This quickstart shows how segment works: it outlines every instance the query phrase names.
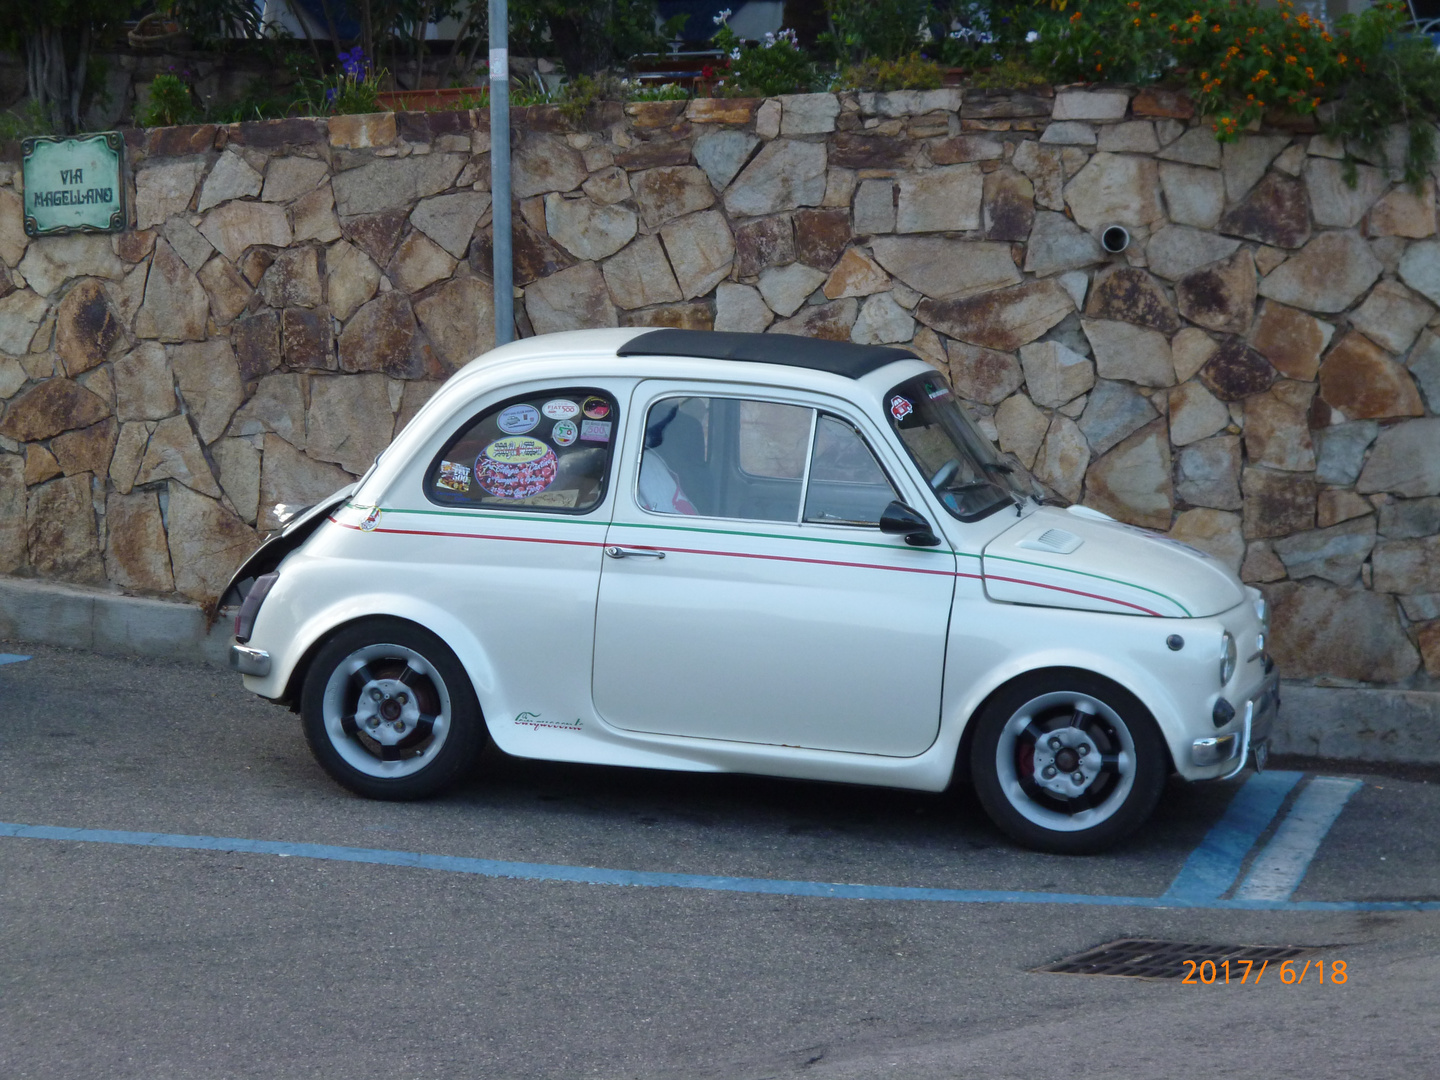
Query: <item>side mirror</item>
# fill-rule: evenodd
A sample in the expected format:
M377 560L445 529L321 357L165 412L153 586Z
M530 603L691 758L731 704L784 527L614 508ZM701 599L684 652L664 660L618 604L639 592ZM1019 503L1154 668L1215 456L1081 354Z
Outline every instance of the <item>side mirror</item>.
M881 516L879 526L882 533L903 535L908 545L926 547L938 546L941 542L926 518L914 509L896 499L888 504Z

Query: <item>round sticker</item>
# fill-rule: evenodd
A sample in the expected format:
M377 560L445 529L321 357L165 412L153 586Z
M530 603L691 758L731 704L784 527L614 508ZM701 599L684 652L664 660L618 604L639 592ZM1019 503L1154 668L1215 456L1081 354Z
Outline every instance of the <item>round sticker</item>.
M367 516L360 524L360 529L364 531L373 531L378 525L381 515L381 511L379 507L374 507Z
M484 449L479 460L489 460L502 463L526 463L537 460L549 452L549 448L541 440L531 437L513 437L495 440Z
M604 419L610 414L611 408L607 401L599 397L592 396L586 399L583 405L583 415L588 418L598 420Z
M558 446L569 446L577 440L578 432L576 424L569 420L558 420L552 430L551 439Z
M529 431L536 427L540 418L539 413L534 407L527 404L519 404L504 409L497 418L497 425L501 431L511 434L521 434Z
M567 399L555 399L543 404L541 411L546 418L557 420L571 420L580 413L580 407L574 402Z
M512 499L528 498L545 490L555 479L558 463L555 452L537 438L514 437L493 441L476 460L474 471L475 483L486 492L497 497Z

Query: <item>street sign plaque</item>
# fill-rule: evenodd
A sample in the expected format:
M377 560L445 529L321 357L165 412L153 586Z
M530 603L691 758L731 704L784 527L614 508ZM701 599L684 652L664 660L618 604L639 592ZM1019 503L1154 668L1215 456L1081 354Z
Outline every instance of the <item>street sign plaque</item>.
M127 225L124 176L124 140L118 131L77 137L35 136L22 140L24 196L24 230L31 237L79 232L104 232L123 231Z

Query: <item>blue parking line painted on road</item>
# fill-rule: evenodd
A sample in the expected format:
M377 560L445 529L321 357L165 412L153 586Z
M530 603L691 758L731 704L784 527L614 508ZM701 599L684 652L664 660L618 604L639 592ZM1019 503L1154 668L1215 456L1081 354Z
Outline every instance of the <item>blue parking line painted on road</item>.
M0 653L0 665L22 662L31 659L31 656L5 653Z
M1287 796L1303 776L1300 772L1278 770L1252 775L1234 796L1221 819L1191 854L1164 896L1166 900L1203 902L1216 900L1233 885L1249 852L1272 820Z
M1226 900L1177 897L1136 897L1027 891L975 890L853 884L639 871L481 859L401 851L217 837L0 823L0 837L278 856L424 869L494 878L587 884L671 888L821 898L958 903L1011 903L1143 908L1192 908L1288 911L1351 911L1440 910L1440 901L1308 901Z

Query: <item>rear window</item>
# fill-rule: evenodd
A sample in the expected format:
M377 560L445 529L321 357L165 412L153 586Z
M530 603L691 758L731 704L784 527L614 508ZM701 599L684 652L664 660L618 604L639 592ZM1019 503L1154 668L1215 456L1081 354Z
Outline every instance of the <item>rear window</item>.
M537 510L561 513L585 513L603 502L619 419L617 399L602 389L570 387L512 397L489 408L461 427L432 463L424 482L427 499L440 505Z

